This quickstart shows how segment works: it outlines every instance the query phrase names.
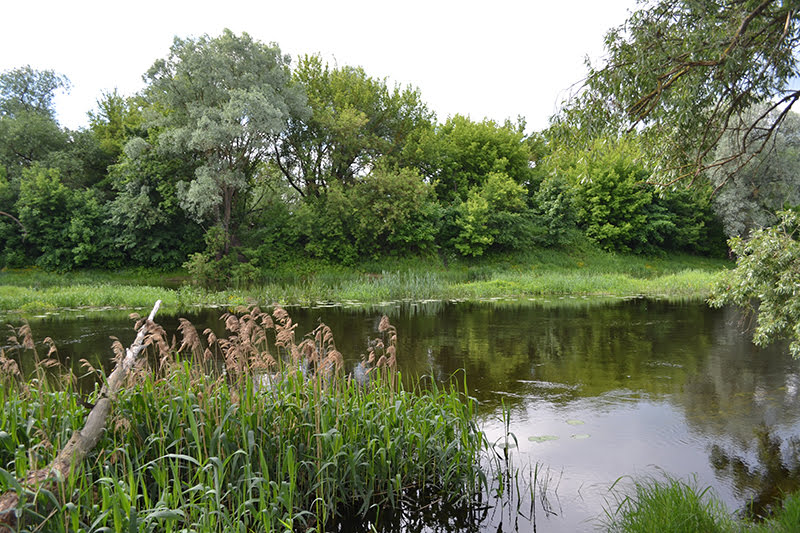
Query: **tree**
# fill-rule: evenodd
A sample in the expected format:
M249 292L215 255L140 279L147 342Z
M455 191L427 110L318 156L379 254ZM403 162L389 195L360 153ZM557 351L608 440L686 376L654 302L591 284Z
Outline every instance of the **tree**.
M109 168L108 179L113 189L113 196L107 205L109 213L109 225L113 230L115 247L122 253L126 264L171 268L178 268L191 253L199 252L203 242L202 228L181 209L177 189L181 181L191 180L199 163L189 154L166 154L154 148L159 144L157 128L139 131L145 137L134 137L126 144L117 162Z
M416 167L431 183L435 183L437 195L442 202L449 203L466 200L471 187L482 186L492 172L503 173L519 184L528 187L533 174L530 164L534 154L524 135L524 121L515 124L507 120L502 126L490 120L475 122L467 117L456 115L434 129L420 130L404 149L404 163Z
M335 182L318 196L305 199L298 213L299 230L305 241L306 251L318 257L351 265L359 258L374 258L383 255L399 255L413 253L425 254L433 251L439 210L432 188L412 169L394 169L381 161L372 172L349 188Z
M28 65L23 67L10 70L0 74L0 116L6 116L15 117L23 113L38 113L54 119L55 114L53 104L55 93L59 90L68 90L70 85L67 78L50 70L37 71Z
M0 164L6 168L6 175L11 179L18 179L23 168L29 167L36 162L44 160L51 153L65 149L69 138L60 129L55 119L53 100L58 90L66 90L69 86L68 79L49 70L37 71L28 66L7 71L0 74Z
M89 129L97 139L102 149L116 159L121 155L125 144L131 137L137 134L144 135L142 108L146 103L141 97L124 98L115 90L109 93L105 93L97 102L97 110L89 112L90 125Z
M736 172L763 153L800 96L800 89L790 83L799 76L797 51L800 44L800 4L796 1L764 0L722 0L718 2L698 2L687 0L659 0L634 13L624 26L611 31L606 37L607 62L599 68L591 68L585 90L555 123L556 129L576 123L584 124L586 135L595 135L599 129L635 129L641 132L655 169L669 180L698 175L709 169L733 165ZM737 256L737 267L717 287L711 304L720 305L727 303L749 306L752 298L760 301L755 341L761 344L788 332L794 338L790 348L795 357L800 354L800 297L796 294L800 279L797 275L800 250L794 237L797 226L796 216L788 212L777 227L756 230L749 241L731 239L730 248ZM712 157L724 138L731 148L722 159ZM760 104L762 112L752 112Z
M419 91L413 88L389 87L385 79L373 79L360 67L330 67L318 56L303 56L293 73L293 81L305 91L312 115L290 120L288 128L275 145L275 159L283 175L301 196L320 196L333 181L347 188L369 173L380 158L395 163L410 133L430 127L432 115L421 101Z
M164 129L158 137L160 149L168 153L192 152L201 161L191 182L182 182L179 192L182 207L198 221L213 221L221 227L226 242L221 253L228 254L239 223L245 215L247 196L260 174L264 161L268 158L274 138L284 130L290 117L307 117L307 110L302 92L289 83L289 58L282 55L277 45L268 46L253 40L246 32L239 36L226 29L220 37L212 38L207 35L194 39L175 39L167 58L156 61L144 77L149 84L144 93L151 106L146 126Z
M23 244L26 251L26 258L34 259L37 265L47 269L64 271L79 267L108 266L113 254L105 222L106 215L105 210L92 191L71 189L62 183L59 170L35 165L24 170L21 178L19 196L15 205L20 221L28 231Z
M610 31L605 40L607 59L599 66L589 65L589 74L584 88L556 120L555 127L579 124L582 135L593 137L602 131L638 130L645 138L651 165L666 182L696 175L707 169L734 161L739 168L769 145L769 140L792 106L800 97L800 89L790 83L798 74L797 48L800 43L800 5L795 1L763 0L724 0L713 2L700 2L689 0L656 0L632 14L625 24ZM711 157L723 135L733 135L736 148L721 161ZM754 115L747 114L755 104L766 104L764 113Z
M738 169L736 164L721 165L709 174L710 180L718 189L714 197L714 205L721 218L728 237L748 237L756 228L771 226L778 222L778 212L789 207L800 205L800 115L790 111L774 133L770 150L757 154L747 166ZM716 158L722 161L739 148L731 145L736 141L725 135L716 150ZM758 106L750 112L761 114L765 106Z

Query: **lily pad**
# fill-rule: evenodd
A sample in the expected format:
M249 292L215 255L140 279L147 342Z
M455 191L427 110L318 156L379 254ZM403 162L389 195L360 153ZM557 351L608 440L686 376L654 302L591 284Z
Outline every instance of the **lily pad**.
M577 440L588 439L590 436L590 434L574 434L570 437L573 439Z
M511 449L516 448L516 444L514 442L508 441L510 442L499 442L495 444L495 447L502 449Z
M573 426L583 425L585 422L581 420L575 419L568 419L570 420L566 420L566 423Z
M528 440L533 442L542 443L542 442L558 440L559 438L558 436L552 435L542 435L540 436L532 436L528 437Z

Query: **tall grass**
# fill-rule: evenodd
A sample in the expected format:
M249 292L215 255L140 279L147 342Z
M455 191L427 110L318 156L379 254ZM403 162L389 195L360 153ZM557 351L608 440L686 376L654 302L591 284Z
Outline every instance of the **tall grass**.
M186 283L179 288L166 288L181 276L139 272L105 273L75 273L63 276L37 271L0 271L0 310L17 310L30 313L65 308L102 307L146 307L157 298L162 299L166 309L175 312L197 306L234 306L249 303L268 305L273 303L309 305L324 302L373 304L401 300L516 298L563 295L631 297L638 296L702 299L707 297L716 278L729 264L724 261L680 255L650 258L611 254L587 247L571 250L534 249L526 254L495 256L479 260L463 260L451 262L446 266L438 259L426 258L415 261L399 259L368 263L351 268L312 262L313 268L300 266L262 273L247 286L218 291L211 291Z
M640 533L651 532L676 533L701 532L707 533L728 532L733 530L734 522L723 505L709 493L709 489L699 490L695 484L669 478L664 481L652 478L634 480L632 488L617 497L617 501L606 511L605 528L611 532Z
M653 532L666 533L692 533L696 532L713 533L794 533L800 530L800 493L788 494L780 505L772 511L771 516L763 517L757 522L731 514L708 488L700 489L693 480L689 482L666 477L662 479L650 478L638 479L624 489L615 486L611 488L615 499L606 510L599 523L604 531L627 533Z
M56 492L25 493L21 505L23 527L38 527L44 531L265 531L322 530L346 516L360 516L425 506L430 497L469 509L488 482L479 460L489 448L475 422L475 402L455 386L444 388L432 383L400 379L396 372L396 332L385 318L358 367L359 380L346 376L330 330L322 324L302 340L295 338L295 325L280 307L270 314L254 309L224 316L229 335L220 339L209 330L200 335L188 321L181 322L181 342L169 343L163 331L154 337L147 367L139 368L129 386L119 395L108 431L96 449ZM0 491L11 489L32 470L46 466L73 430L81 426L86 410L72 380L52 381L42 374L27 380L21 377L9 352L0 354L4 385L0 390ZM27 352L31 347L16 338L11 351Z

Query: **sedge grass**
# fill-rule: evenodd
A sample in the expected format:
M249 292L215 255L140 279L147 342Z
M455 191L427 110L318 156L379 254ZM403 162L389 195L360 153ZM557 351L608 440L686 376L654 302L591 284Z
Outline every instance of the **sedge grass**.
M610 532L631 533L651 533L656 531L664 533L687 533L692 532L717 533L725 533L733 531L734 521L723 505L707 489L701 490L694 483L668 478L662 480L651 478L633 480L633 485L624 492L615 494L617 500L606 512L604 523L605 529Z

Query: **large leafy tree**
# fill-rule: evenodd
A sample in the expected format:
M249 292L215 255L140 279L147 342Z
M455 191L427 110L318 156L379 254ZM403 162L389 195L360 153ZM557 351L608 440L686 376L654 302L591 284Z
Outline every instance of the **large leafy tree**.
M379 160L396 161L407 139L412 132L430 127L433 115L421 101L419 91L410 87L388 86L386 80L371 77L360 67L331 67L324 63L319 56L303 56L293 73L294 82L305 91L312 115L291 120L288 128L275 145L275 159L282 174L301 196L317 197L335 182L345 187L352 186L371 171Z
M26 66L0 73L0 165L5 167L7 176L12 179L18 178L23 169L43 160L50 154L66 148L69 138L59 127L55 119L53 100L58 91L68 89L69 83L66 78L50 70L38 71Z
M733 163L717 167L710 174L711 181L719 188L714 197L714 204L723 222L726 234L730 237L740 236L747 237L757 228L774 225L778 220L778 212L788 207L800 205L800 114L789 112L775 133L770 148L755 156L744 169ZM723 160L736 150L735 140L726 135L715 151L718 160ZM761 114L764 109L764 105L755 107L751 112Z
M69 81L65 76L58 74L51 70L36 70L28 65L20 68L10 70L0 74L0 115L13 117L25 113L36 112L54 119L55 113L53 103L56 92L60 90L67 90L70 86Z
M302 92L290 84L289 57L282 55L277 45L266 45L254 40L248 34L237 35L226 29L221 36L212 38L207 35L197 38L175 39L167 58L156 61L144 77L149 84L144 93L151 105L148 126L163 130L158 137L158 148L167 153L191 152L200 162L192 180L183 184L179 191L182 207L200 221L213 221L221 228L225 243L221 250L224 255L228 253L238 225L246 213L248 195L259 178L274 138L284 130L290 117L306 117L307 110Z
M769 145L770 139L800 95L800 90L792 82L798 75L797 47L800 42L800 4L795 1L767 0L657 0L646 2L621 26L610 31L606 37L607 58L600 65L590 65L587 83L565 112L556 119L555 126L579 123L581 128L564 130L595 137L601 130L635 129L645 136L652 167L667 181L697 175L708 168L732 162L742 166ZM722 161L711 157L723 135L735 136L735 148ZM748 113L754 104L767 103L761 114Z
M492 173L504 173L520 185L529 186L534 173L529 162L534 158L533 143L527 142L524 132L525 125L523 121L515 123L507 121L502 125L488 119L476 122L462 115L455 115L433 129L421 130L404 148L404 163L418 167L423 176L436 185L436 191L440 200L448 203L466 200L471 187L481 187Z

